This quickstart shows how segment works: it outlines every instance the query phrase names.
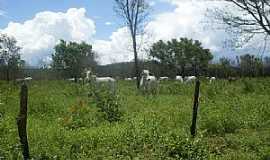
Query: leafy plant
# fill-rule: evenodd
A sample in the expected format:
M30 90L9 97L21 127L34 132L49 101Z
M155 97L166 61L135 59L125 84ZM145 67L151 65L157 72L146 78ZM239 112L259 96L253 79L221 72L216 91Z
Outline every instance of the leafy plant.
M243 85L243 89L244 93L251 93L255 91L255 88L253 83L247 80L244 80L242 81L244 86Z
M119 97L118 95L103 87L99 87L101 88L96 88L94 92L94 99L99 112L101 112L103 118L111 123L112 122L119 121L122 115L119 108L120 108Z
M68 108L68 111L66 115L62 118L62 122L63 126L68 128L69 129L76 129L84 127L90 127L97 126L97 124L98 120L97 120L96 116L91 115L91 112L93 112L89 106L87 106L86 102L81 100L78 100L80 101L76 104Z

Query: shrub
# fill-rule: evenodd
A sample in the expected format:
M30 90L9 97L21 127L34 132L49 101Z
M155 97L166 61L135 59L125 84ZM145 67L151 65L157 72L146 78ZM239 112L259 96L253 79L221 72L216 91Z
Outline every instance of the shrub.
M197 138L193 139L190 138L176 137L176 139L168 144L167 145L165 148L166 148L167 156L170 157L177 159L200 160L208 159L209 157L207 145L203 142L201 138Z
M94 93L94 99L99 112L103 114L102 115L103 118L111 123L112 122L119 121L121 117L122 114L119 109L120 108L119 97L117 94L113 93L109 90L105 88L100 87L99 89L95 88Z
M73 105L70 107L69 108L67 114L62 118L62 122L63 126L68 128L69 129L76 129L84 127L88 127L97 126L97 121L96 116L91 115L91 108L88 106L87 106L85 101L79 100L78 104Z
M204 116L205 120L203 124L203 128L206 129L207 133L217 135L223 135L227 133L235 133L237 129L239 129L241 126L241 121L235 112L231 111L223 111L219 112L213 112L206 117L205 118Z
M244 84L243 89L244 93L251 93L255 91L255 88L253 83L251 82L249 81L251 80L243 80L243 86Z

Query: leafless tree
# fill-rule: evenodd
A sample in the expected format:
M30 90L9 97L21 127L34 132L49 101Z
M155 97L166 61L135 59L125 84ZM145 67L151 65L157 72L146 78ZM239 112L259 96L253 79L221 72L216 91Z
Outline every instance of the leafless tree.
M149 6L146 0L115 0L115 11L119 17L123 20L125 25L126 25L130 32L132 40L132 44L133 48L135 65L135 69L137 80L137 88L139 88L140 78L140 72L138 58L138 53L137 42L136 37L141 34L143 33L145 27L145 23L149 14Z
M211 11L212 15L213 16L219 21L226 24L230 27L231 31L235 33L240 34L244 37L244 41L242 42L247 42L252 39L255 35L263 35L265 36L264 40L267 40L267 38L270 34L270 0L225 0L222 2L227 2L231 7L235 7L235 8L231 10L227 10L226 8L219 9L215 9Z
M270 21L269 17L270 13L270 1L268 0L228 0L226 1L230 2L236 6L243 11L243 15L241 16L237 15L229 17L225 15L224 18L224 22L235 27L239 27L245 31L247 32L254 33L265 33L269 35L270 35Z

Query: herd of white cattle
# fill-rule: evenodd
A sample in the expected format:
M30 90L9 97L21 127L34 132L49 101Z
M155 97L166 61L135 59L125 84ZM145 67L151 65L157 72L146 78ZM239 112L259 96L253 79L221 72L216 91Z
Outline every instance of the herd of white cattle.
M170 80L170 78L168 77L160 77L158 78L152 74L151 74L149 70L143 70L141 74L140 85L143 85L143 83L148 81L152 82L157 81L163 81ZM98 83L103 82L114 82L117 80L111 77L98 77L95 75L89 70L87 71L86 72L86 76L84 80L86 82L88 82L93 81ZM196 80L196 76L187 76L183 78L183 76L176 75L178 76L175 77L175 81L178 81L184 83L188 83L192 82ZM209 81L209 83L211 83L216 80L216 77L206 77ZM138 79L135 77L131 78L126 78L123 80L128 81L132 81ZM73 78L67 80L71 81L75 81L75 79ZM79 81L84 79L80 78Z
M115 79L111 77L98 77L91 72L91 70L88 70L84 73L86 74L85 78L78 78L78 81L81 81L87 83L93 83L98 86L102 83L104 83L108 84L112 91L115 92L116 88L116 79ZM151 74L149 70L143 70L141 74L140 84L140 88L145 89L156 87L159 82L162 81L170 80L170 78L168 77L160 77L158 78ZM179 75L177 75L174 80L179 82L188 84L189 83L193 82L197 79L196 76L188 76L184 77ZM25 82L33 80L32 79L32 77L28 77L21 79L17 79L16 81L20 82L21 81ZM215 77L205 77L208 79L209 83L213 83L216 79ZM136 80L136 77L132 77L134 78L126 78L123 80L127 81L131 81ZM73 83L75 80L75 78L69 78L68 81L72 81Z
M151 74L149 70L143 70L141 74L140 84L140 88L144 89L145 90L151 88L156 87L160 81L164 81L169 80L171 79L168 77L160 77L158 78ZM84 73L86 73L86 75L84 79L82 78L77 79L80 81L82 81L88 83L92 82L93 83L98 86L102 83L107 83L113 91L115 91L116 83L116 79L115 79L111 77L98 77L91 72L91 70L88 70ZM196 80L196 76L189 76L183 77L179 75L177 76L176 76L174 80L183 83L190 83L195 81ZM213 82L217 79L214 77L206 77L211 84ZM123 80L128 81L132 81L138 79L135 77L131 78L126 78ZM70 78L72 79L67 79L70 81L75 81L75 78Z
M171 80L170 79L169 77L160 77L158 78L151 74L150 74L149 70L143 70L141 74L141 77L140 84L143 84L143 81L162 81ZM176 79L171 79L172 81L173 80L178 81L184 83L188 83L192 82L196 80L196 76L187 76L185 77L178 75L174 78ZM207 77L205 78L209 80L209 83L211 83L216 80L216 77ZM135 77L133 78L126 78L123 80L130 81L134 80L137 78Z

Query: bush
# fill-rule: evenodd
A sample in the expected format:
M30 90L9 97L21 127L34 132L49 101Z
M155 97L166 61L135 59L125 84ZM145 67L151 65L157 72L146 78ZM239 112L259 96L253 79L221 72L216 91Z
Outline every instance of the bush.
M251 82L249 81L251 80L243 80L243 85L244 85L243 89L244 93L251 93L255 91L255 88L253 83Z
M103 114L102 115L103 118L111 123L112 122L119 121L121 117L122 114L119 109L120 108L119 97L117 94L113 93L109 90L101 87L102 88L95 89L94 94L94 99L99 112Z
M197 138L193 139L190 138L176 137L176 140L168 144L165 148L166 148L167 156L170 157L177 159L197 160L204 160L209 158L208 150L207 145L203 142L201 138Z
M231 111L222 111L220 112L213 112L206 117L204 118L206 119L203 124L203 128L206 129L207 133L217 135L223 135L227 133L235 133L237 129L239 129L241 126L241 121L235 112Z
M97 124L98 120L97 120L96 116L91 115L92 110L91 109L89 106L87 106L85 101L79 100L80 101L76 104L69 107L67 114L62 118L62 122L63 126L68 128L69 129L76 129L84 127L90 127L97 126Z

